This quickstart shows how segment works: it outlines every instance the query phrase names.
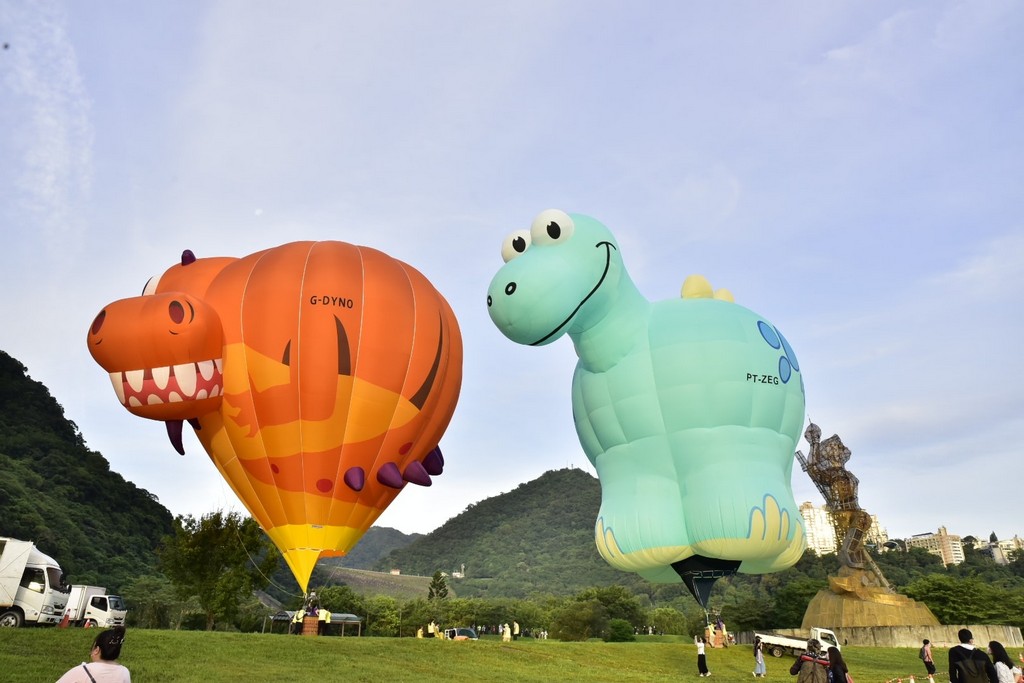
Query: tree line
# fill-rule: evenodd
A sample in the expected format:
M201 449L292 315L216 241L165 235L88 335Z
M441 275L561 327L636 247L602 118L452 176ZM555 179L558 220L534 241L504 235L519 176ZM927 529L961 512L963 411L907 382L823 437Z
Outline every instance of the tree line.
M506 597L488 598L451 596L449 589L458 585L437 569L424 596L402 601L387 595L361 595L346 585L321 585L314 587L322 607L331 611L354 614L365 619L365 635L409 638L430 621L445 627L492 626L514 621L530 632L547 631L552 639L583 640L594 637L621 640L639 630L687 636L701 632L708 616L692 598L681 593L663 600L656 591L638 592L625 584L613 583L587 588L566 596L540 590L526 598ZM202 517L180 516L174 520L174 533L166 537L158 552L159 571L132 579L122 591L130 607L129 624L149 628L182 628L260 631L270 610L255 599L256 592L266 588L282 560L279 553L252 518L218 511ZM1008 565L997 564L988 556L968 546L964 563L944 568L938 558L921 549L880 553L875 560L896 590L927 605L942 623L990 623L1024 627L1024 552L1014 552ZM710 613L720 614L732 631L799 627L811 597L828 586L827 576L839 568L835 555L818 556L809 550L793 568L780 573L752 576L738 575L718 581L710 599ZM296 594L285 602L285 609L300 609L304 597Z

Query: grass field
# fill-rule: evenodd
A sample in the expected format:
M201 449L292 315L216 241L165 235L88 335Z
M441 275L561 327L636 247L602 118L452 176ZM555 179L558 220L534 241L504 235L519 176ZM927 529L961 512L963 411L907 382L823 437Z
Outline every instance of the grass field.
M608 683L700 680L696 671L696 649L692 643L679 637L641 636L633 643L566 643L526 639L504 644L498 638L458 642L411 638L323 637L129 629L120 661L131 670L134 683L213 683L222 682L354 681L370 683L425 682L435 681L479 683L599 681ZM7 683L40 683L55 681L63 672L87 658L96 629L0 629L0 681ZM907 680L912 672L922 682L923 667L914 648L885 649L850 646L843 650L856 683ZM751 646L735 646L725 649L709 649L707 655L712 681L750 681L753 662ZM793 657L767 658L768 680L794 681L788 672ZM935 657L941 668L937 681L947 681L942 665L947 651L935 650Z

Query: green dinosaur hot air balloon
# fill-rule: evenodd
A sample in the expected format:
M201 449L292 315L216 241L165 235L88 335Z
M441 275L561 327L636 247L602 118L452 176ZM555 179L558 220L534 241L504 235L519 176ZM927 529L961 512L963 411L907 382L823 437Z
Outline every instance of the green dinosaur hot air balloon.
M598 551L613 567L637 573L654 582L684 581L704 607L714 580L734 572L769 573L791 567L803 553L806 538L791 487L793 454L804 421L805 399L799 364L786 339L768 320L733 302L729 292L714 293L700 276L688 278L681 298L651 303L639 292L626 271L616 239L604 225L590 217L551 210L540 213L530 230L511 234L501 249L506 262L489 285L487 301L492 320L505 336L521 344L540 346L568 333L579 357L572 383L573 414L580 442L597 471L602 486L602 502L595 529Z

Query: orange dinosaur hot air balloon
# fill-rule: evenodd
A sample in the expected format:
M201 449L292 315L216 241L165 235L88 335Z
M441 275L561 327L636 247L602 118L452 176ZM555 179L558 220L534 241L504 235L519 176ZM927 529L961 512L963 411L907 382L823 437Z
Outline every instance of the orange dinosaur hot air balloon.
M188 421L222 475L283 554L304 592L318 557L346 554L407 483L428 486L444 465L438 443L453 414L461 386L462 346L457 320L447 302L419 271L374 249L337 242L295 242L239 258L195 258L189 251L138 297L116 301L97 314L88 335L89 351L110 376L119 400L132 414L165 422L173 445L182 454L181 428Z

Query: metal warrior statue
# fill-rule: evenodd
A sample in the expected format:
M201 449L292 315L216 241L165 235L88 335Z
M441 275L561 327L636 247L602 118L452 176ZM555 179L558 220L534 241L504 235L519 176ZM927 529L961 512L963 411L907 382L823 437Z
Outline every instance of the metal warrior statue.
M858 479L845 467L853 452L842 443L838 434L821 441L821 429L812 422L806 430L804 436L810 446L810 454L806 457L798 450L796 456L824 498L839 546L838 557L842 566L854 569L864 569L874 574L882 586L889 587L888 583L864 547L864 539L872 524L871 515L860 507L858 499Z

